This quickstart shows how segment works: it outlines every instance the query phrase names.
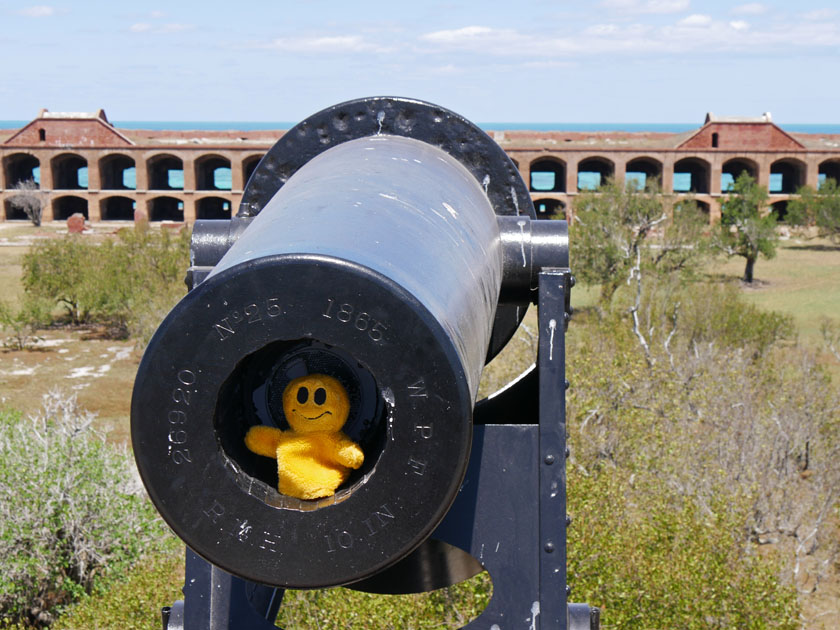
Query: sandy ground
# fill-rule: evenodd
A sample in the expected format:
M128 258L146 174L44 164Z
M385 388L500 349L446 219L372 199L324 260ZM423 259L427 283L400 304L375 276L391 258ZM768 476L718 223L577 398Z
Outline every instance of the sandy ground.
M0 404L30 413L40 408L42 394L52 389L76 394L81 405L97 414L100 427L108 432L110 440L127 443L131 391L140 356L132 341L120 341L98 338L91 331L56 329L38 332L42 337L33 350L0 352Z

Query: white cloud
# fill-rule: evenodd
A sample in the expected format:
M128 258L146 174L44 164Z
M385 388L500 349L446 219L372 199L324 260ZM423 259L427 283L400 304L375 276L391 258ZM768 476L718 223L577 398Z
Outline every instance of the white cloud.
M155 25L145 22L139 22L131 25L128 29L132 32L138 33L149 32L158 34L163 33L171 33L180 32L193 29L195 27L189 24L171 23Z
M421 35L421 39L432 42L441 43L461 43L467 40L474 40L478 38L495 35L501 31L487 27L479 26L469 26L458 29L435 31Z
M444 75L454 75L463 74L464 71L465 70L453 64L447 64L445 65L433 67L429 70L431 74Z
M712 19L709 15L696 14L692 14L680 20L678 24L682 26L694 27L701 26L707 26L712 23Z
M766 13L768 9L763 3L753 2L734 7L730 12L734 14L747 15L760 15Z
M428 45L427 51L447 50L469 51L484 55L491 54L499 56L535 56L544 55L555 56L564 52L570 52L573 48L569 38L548 35L536 38L532 33L522 33L512 29L499 29L482 26L469 26L457 29L437 31L423 34L419 38L423 43Z
M387 49L368 42L358 35L343 35L338 36L291 37L275 39L266 47L289 52L316 53L375 52L387 52Z
M813 20L815 21L831 19L837 15L838 11L834 9L817 9L806 13L802 16L807 20Z
M598 36L607 35L613 34L619 32L619 27L614 24L596 24L598 25L593 25L585 29L584 33Z
M603 0L600 5L607 8L618 10L627 13L650 14L666 14L682 12L688 10L690 4L690 0Z
M53 7L42 5L35 5L18 11L18 14L33 18L48 17L53 15L57 12Z
M159 19L163 17L165 17L166 14L162 11L158 10L156 10L149 13L150 17L154 19Z
M840 24L833 21L811 22L802 20L758 29L745 20L717 20L706 14L692 14L670 25L662 26L641 23L621 24L596 24L578 32L545 30L541 33L477 26L427 33L418 37L422 46L416 51L420 54L449 54L456 52L518 60L519 64L538 62L568 62L585 56L608 55L642 57L654 54L683 54L699 52L756 52L775 51L781 47L807 49L833 48L840 45Z

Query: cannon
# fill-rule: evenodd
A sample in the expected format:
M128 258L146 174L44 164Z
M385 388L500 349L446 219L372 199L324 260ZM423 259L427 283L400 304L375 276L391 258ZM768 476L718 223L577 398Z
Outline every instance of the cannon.
M140 363L132 398L131 429L136 463L154 505L187 547L185 599L164 610L164 628L271 628L285 589L344 586L379 593L419 592L448 586L488 569L495 595L475 623L495 629L522 614L532 619L534 628L597 628L597 609L567 602L565 555L565 362L563 337L571 310L567 228L565 221L537 221L528 191L513 163L491 138L467 120L437 105L404 98L374 97L339 104L309 117L283 135L257 166L246 186L238 213L230 220L199 220L194 227L187 283L190 290L159 326ZM350 415L342 431L364 451L364 461L331 496L304 500L278 491L277 465L246 448L245 435L256 425L288 430L282 400L288 383L309 374L327 374L346 388ZM476 401L481 370L512 338L530 303L539 302L540 344L538 365L506 389L484 401Z

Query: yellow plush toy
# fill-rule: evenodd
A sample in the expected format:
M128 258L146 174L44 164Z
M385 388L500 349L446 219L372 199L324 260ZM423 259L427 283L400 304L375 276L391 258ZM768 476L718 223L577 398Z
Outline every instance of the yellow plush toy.
M260 425L251 427L245 437L245 444L252 452L264 456L276 458L278 465L278 491L286 495L302 499L313 499L331 496L347 478L351 469L358 469L364 461L363 450L341 431L348 417L350 404L346 390L336 378L322 374L313 374L294 379L286 386L282 397L283 409L291 430L285 431L272 427Z

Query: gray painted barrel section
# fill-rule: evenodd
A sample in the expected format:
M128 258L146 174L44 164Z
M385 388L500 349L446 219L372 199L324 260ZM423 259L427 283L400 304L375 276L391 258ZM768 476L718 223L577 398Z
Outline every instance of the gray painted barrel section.
M313 158L295 173L275 195L216 266L210 276L244 262L278 254L315 254L350 261L387 276L416 298L443 327L459 357L474 401L482 368L490 339L502 276L503 258L496 215L482 187L461 163L442 150L416 139L380 134L345 142Z

